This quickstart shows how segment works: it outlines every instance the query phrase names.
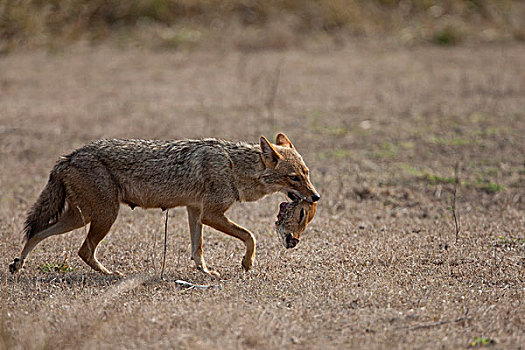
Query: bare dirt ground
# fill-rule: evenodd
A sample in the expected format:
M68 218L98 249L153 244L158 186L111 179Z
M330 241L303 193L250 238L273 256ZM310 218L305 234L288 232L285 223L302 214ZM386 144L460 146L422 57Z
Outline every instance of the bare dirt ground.
M484 46L396 48L350 44L339 50L268 52L208 51L204 50L156 52L103 47L70 49L57 53L18 53L0 58L0 222L1 285L0 348L182 348L249 348L266 349L289 348L464 348L483 345L498 348L522 348L525 344L525 45L516 43ZM182 208L170 210L166 280L159 280L163 235L163 212L125 207L99 250L100 261L127 274L125 279L105 277L90 270L75 254L86 234L83 229L44 241L29 257L23 272L11 277L6 268L21 248L24 214L39 194L57 157L97 138L156 138L163 139L215 137L256 142L261 134L273 138L279 130L287 133L310 166L313 181L322 196L316 216L296 250L284 250L273 227L282 194L271 195L256 203L239 204L230 210L229 217L252 230L258 241L257 260L251 273L241 271L242 243L211 229L205 229L205 254L208 264L222 273L222 281L215 282L196 271L190 257L186 211ZM461 226L457 239L451 208L456 164L459 163L457 205ZM222 286L205 290L184 290L174 282L178 280ZM70 269L63 272L54 271L67 257Z

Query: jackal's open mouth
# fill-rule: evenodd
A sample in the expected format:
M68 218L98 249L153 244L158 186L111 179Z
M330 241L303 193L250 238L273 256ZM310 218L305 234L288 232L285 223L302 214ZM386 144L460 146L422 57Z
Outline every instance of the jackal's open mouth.
M297 195L294 193L290 191L288 191L287 196L293 201L299 201L301 198Z

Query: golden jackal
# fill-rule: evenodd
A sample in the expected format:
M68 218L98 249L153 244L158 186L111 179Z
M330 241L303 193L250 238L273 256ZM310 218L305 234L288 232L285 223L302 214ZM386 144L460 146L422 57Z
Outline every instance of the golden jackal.
M78 254L93 269L106 274L121 274L107 270L96 258L96 250L99 243L106 235L117 217L120 203L125 203L131 207L158 208L165 209L180 206L187 206L193 259L197 267L208 274L219 275L207 268L203 255L202 242L202 224L207 225L243 241L247 250L241 264L245 270L251 269L255 255L255 238L251 232L229 220L224 214L235 201L255 201L268 194L280 191L292 198L316 202L321 198L309 179L309 170L287 136L281 133L277 136L275 146L262 136L259 144L237 143L214 139L165 141L151 140L101 140L90 143L59 159L50 174L48 182L28 214L24 228L26 241L20 256L8 266L12 274L18 271L33 248L45 238L74 230L90 223L89 232Z

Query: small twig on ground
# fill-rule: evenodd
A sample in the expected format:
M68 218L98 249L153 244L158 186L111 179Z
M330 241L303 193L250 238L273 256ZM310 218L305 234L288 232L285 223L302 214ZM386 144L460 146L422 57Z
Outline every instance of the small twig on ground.
M152 258L152 262L155 275L156 273L157 275L156 260L156 239L157 235L155 230L153 233L153 247Z
M494 272L497 267L497 258L496 260L497 252L497 244L494 243L493 246L493 262L491 272L491 276L495 275L494 274Z
M196 284L189 282L181 280L176 280L175 283L184 288L190 289L200 289L202 290L211 288L215 288L222 289L222 287L220 284L216 285L202 285Z
M166 209L165 220L165 227L164 252L162 265L160 277L162 280L164 271L165 265L166 256L167 248L167 233L168 217L169 209Z
M457 191L459 184L459 162L457 162L455 166L454 177L454 184L453 199L452 210L455 228L455 242L457 243L459 237L460 229L460 219L459 212L457 209Z
M282 59L278 64L275 70L272 82L270 93L266 102L266 106L267 110L272 126L275 124L274 111L274 105L275 101L280 80L282 61Z
M412 330L425 329L439 326L450 323L456 323L461 322L467 320L467 318L465 317L460 317L453 320L445 321L441 321L425 324L418 325L410 328L410 330Z
M396 329L407 329L411 330L426 329L440 326L445 324L462 322L463 321L467 321L469 318L466 316L462 316L464 317L459 317L455 319L451 320L447 320L429 323L423 324L418 325L410 327L408 326L397 327Z

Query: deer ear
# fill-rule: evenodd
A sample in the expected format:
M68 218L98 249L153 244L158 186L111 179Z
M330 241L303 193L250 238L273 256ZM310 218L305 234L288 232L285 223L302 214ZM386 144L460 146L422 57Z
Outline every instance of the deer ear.
M293 144L292 143L288 137L283 133L279 133L276 138L276 145L285 147L294 148Z
M304 208L301 208L300 213L298 224L302 224L301 223L303 220L306 214L306 212Z
M276 167L278 161L282 158L281 154L278 153L274 146L270 143L266 137L262 136L261 135L260 141L260 145L262 153L262 158L263 162L267 167L271 168L275 168L275 165Z
M317 203L314 202L312 205L312 206L309 211L307 219L307 223L308 223L313 220L314 216L315 216Z

